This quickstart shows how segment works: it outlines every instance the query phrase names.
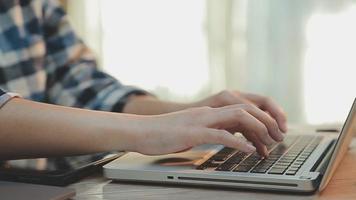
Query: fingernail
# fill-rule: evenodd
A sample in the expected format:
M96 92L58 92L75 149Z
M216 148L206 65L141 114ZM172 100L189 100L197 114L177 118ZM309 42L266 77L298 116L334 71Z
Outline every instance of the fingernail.
M265 149L264 150L265 157L268 157L269 155L268 151L269 150Z
M287 132L288 128L286 124L283 124L282 127L282 132L285 133Z
M284 134L279 131L278 130L277 139L279 142L280 142L284 140Z
M246 144L246 151L249 153L255 152L256 150L257 149L253 146L249 144Z

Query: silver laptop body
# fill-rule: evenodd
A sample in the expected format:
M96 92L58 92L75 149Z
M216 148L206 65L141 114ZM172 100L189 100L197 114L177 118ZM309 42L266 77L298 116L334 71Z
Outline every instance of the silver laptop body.
M340 134L310 133L288 133L285 142L289 138L297 137L301 140L308 140L308 138L318 138L318 143L304 161L294 175L287 175L287 170L280 174L270 174L273 166L264 173L253 173L252 169L246 172L241 172L232 170L226 171L217 171L217 167L198 169L203 164L207 162L224 147L220 145L203 145L192 149L186 152L159 156L148 156L137 153L128 153L108 164L104 166L104 173L107 178L120 181L139 182L150 182L166 184L177 184L220 187L253 189L275 191L288 191L306 193L324 189L341 160L346 152L353 135L356 130L356 99Z

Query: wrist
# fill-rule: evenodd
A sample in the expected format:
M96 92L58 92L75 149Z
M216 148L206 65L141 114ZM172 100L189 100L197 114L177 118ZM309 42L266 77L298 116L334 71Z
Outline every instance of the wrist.
M104 117L102 123L100 123L99 131L100 135L104 134L103 139L99 140L104 142L100 145L105 148L105 151L135 151L138 140L140 135L142 135L142 128L140 121L142 121L142 116L135 115L129 114L124 114L110 113Z

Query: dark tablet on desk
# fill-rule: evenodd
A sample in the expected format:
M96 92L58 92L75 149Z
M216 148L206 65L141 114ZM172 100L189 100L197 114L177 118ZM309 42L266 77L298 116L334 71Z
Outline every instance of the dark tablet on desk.
M0 180L21 182L41 184L60 186L64 186L75 182L86 176L102 171L102 165L103 165L121 156L123 154L113 154L107 155L101 154L96 156L79 156L56 158L29 159L23 160L19 160L1 161L0 172Z

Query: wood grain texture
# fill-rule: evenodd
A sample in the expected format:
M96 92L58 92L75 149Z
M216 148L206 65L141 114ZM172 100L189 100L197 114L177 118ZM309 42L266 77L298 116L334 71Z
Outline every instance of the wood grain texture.
M338 168L327 188L321 193L317 193L313 195L302 195L284 194L261 192L252 191L234 190L214 189L174 186L153 185L147 184L146 185L138 184L118 183L104 178L100 175L93 176L72 185L69 187L76 189L77 193L75 199L135 199L139 200L143 199L148 200L168 200L176 200L181 199L198 200L202 199L206 200L215 199L223 200L232 199L238 199L251 200L255 199L262 200L331 200L356 200L356 139L354 139L350 150L347 154Z

